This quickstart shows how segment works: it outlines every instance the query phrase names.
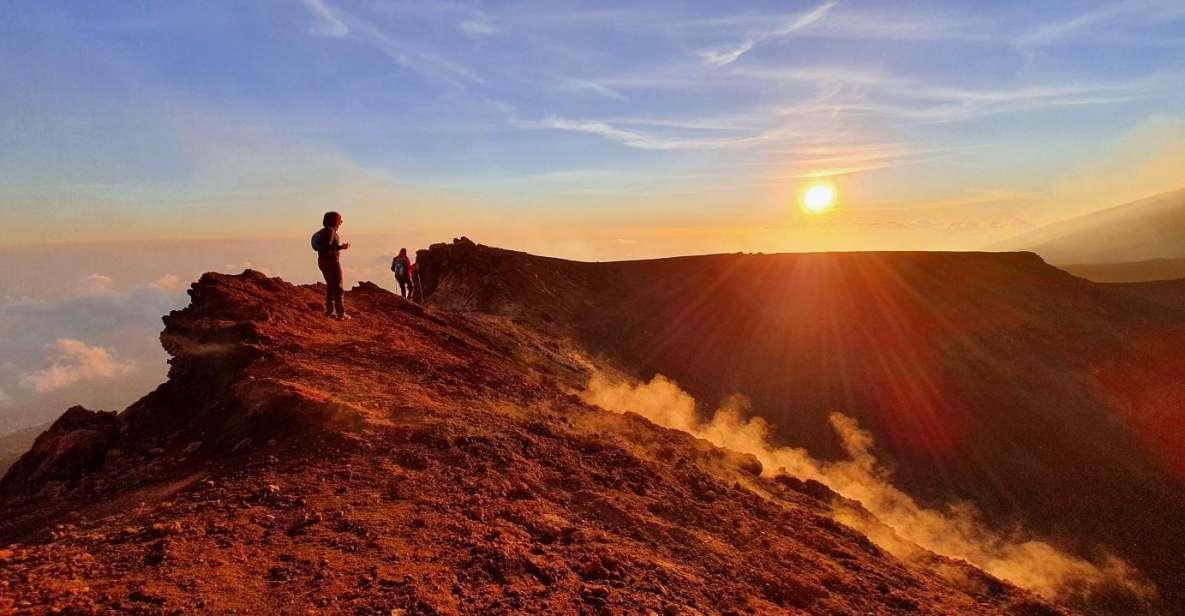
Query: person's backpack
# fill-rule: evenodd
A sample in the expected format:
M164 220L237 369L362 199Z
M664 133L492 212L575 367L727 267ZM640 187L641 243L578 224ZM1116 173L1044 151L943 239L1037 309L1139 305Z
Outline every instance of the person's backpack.
M407 275L405 261L397 255L393 261L392 266L392 270L397 277L403 277Z
M314 251L320 253L326 250L324 229L322 229L313 234L311 238L311 246Z

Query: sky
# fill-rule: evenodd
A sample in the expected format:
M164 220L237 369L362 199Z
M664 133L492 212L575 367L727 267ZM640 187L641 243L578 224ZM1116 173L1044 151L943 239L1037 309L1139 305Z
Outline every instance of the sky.
M716 252L894 249L977 250L1047 223L1183 187L1185 162L1185 4L1181 0L915 1L654 2L297 0L92 2L5 2L0 10L0 324L0 432L50 420L72 403L116 411L162 381L167 366L157 339L161 313L186 305L185 289L202 271L258 269L301 283L317 279L307 242L326 209L344 212L343 238L356 244L346 261L347 284L370 278L390 287L385 268L393 252L463 235L483 243L562 257L599 260ZM838 190L836 205L818 214L802 210L798 196L819 181Z
M8 232L0 244L189 238L303 237L327 208L345 211L349 230L446 238L463 234L490 243L585 259L728 250L974 249L1043 223L1179 187L1185 148L1185 7L1179 0L1008 2L868 2L862 1L577 3L347 0L119 2L7 2L0 35L0 218ZM838 204L823 217L802 212L797 197L805 185L822 177L838 188Z

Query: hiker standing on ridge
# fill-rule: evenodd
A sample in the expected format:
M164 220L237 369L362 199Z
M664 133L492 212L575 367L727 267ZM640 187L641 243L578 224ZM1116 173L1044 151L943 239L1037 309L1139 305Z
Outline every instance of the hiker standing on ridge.
M407 253L406 248L401 248L399 253L393 260L391 268L395 275L395 279L399 287L400 291L402 297L408 297L409 293L413 292L411 274L413 267Z
M318 266L324 277L326 285L326 299L325 316L332 317L336 314L338 321L350 318L345 313L343 302L343 275L340 259L340 251L350 249L350 243L342 243L337 231L345 220L339 212L329 211L323 215L323 228L311 236L312 247L318 254Z
M409 293L412 301L419 303L422 299L422 294L417 296L417 294L420 290L418 266L418 257L416 262L411 264L409 270Z

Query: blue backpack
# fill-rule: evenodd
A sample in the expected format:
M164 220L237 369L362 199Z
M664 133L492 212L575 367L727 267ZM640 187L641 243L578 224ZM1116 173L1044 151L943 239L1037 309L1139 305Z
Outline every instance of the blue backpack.
M313 234L311 238L311 246L314 251L320 253L326 250L324 234L322 229Z

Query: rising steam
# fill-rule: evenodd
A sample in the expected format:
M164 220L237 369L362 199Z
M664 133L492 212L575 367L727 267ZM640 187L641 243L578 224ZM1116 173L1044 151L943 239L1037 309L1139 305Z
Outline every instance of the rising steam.
M766 475L785 474L821 482L840 495L860 502L877 520L869 520L866 515L838 505L833 511L834 518L863 532L884 549L904 560L919 555L918 546L934 553L970 562L988 573L1049 598L1085 602L1093 593L1121 591L1143 600L1154 595L1154 590L1140 579L1137 573L1120 559L1110 556L1092 563L1018 531L1004 534L986 528L974 507L965 503L950 505L941 511L921 507L914 499L891 484L891 477L872 454L873 437L848 416L832 412L830 420L850 459L836 462L819 461L800 448L772 446L769 423L759 417L749 418L747 398L731 396L706 422L698 417L695 399L660 374L648 383L633 384L595 373L583 395L586 401L612 411L637 413L660 425L681 430L725 448L755 456L762 464Z

